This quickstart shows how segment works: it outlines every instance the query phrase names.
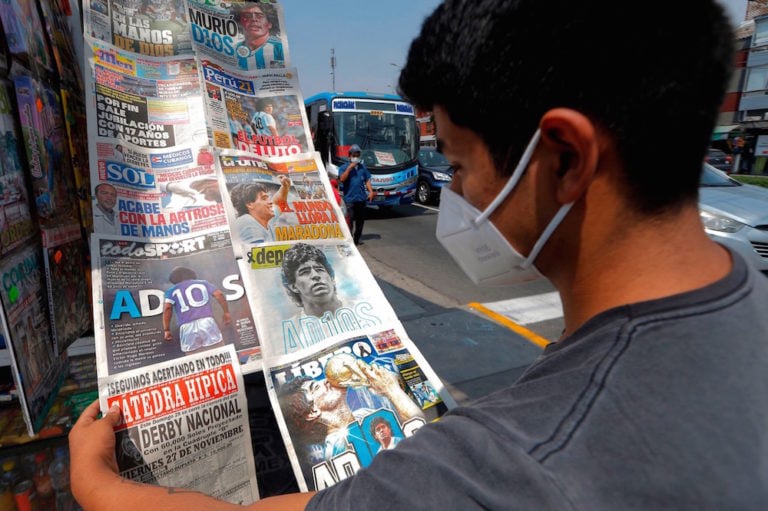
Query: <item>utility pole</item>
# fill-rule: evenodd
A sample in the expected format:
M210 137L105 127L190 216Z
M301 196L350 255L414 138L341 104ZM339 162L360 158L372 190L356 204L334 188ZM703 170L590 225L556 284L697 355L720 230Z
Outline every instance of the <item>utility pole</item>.
M335 54L335 50L333 47L331 50L331 55L330 62L331 68L332 86L332 90L334 93L336 88L335 75L336 61Z

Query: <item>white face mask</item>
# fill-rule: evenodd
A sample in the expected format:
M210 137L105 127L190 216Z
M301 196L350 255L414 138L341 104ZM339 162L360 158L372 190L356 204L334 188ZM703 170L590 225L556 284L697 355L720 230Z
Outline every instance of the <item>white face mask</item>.
M537 129L516 168L503 188L487 208L481 212L445 185L442 189L436 234L440 242L474 283L486 286L505 286L541 278L541 275L532 264L546 242L572 207L573 203L563 205L538 239L527 258L512 247L504 236L488 218L507 197L518 183L526 169L541 134Z
M358 163L360 162L360 158L358 157L351 157L350 160L350 162L354 163Z

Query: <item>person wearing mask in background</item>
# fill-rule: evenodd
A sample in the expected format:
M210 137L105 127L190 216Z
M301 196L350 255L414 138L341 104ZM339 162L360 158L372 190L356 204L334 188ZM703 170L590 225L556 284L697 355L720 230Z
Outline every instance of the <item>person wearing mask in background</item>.
M632 23L627 23L626 4L611 0L445 0L424 23L400 75L399 90L419 111L434 111L439 144L456 170L450 187L443 187L436 235L475 283L511 284L545 275L559 292L564 312L564 332L511 386L452 411L402 441L390 455L377 456L367 468L318 493L275 497L250 505L251 510L421 509L426 510L764 510L768 501L768 315L768 280L740 257L707 237L698 211L698 190L703 160L733 69L733 32L723 7L715 0L648 1L633 4ZM123 482L111 464L118 409L96 422L96 406L87 411L71 433L73 489L87 509L123 511L151 502L153 509L237 509L205 497ZM674 152L657 142L653 126L679 124Z
M342 185L344 202L346 203L350 229L352 232L355 245L362 244L361 238L365 221L367 202L372 201L375 195L371 184L371 175L361 158L361 148L355 144L349 148L349 161L339 168L339 179Z

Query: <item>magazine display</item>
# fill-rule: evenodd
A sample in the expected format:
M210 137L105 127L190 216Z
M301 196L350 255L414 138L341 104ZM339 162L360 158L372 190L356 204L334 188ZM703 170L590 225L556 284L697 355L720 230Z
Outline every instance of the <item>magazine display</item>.
M252 247L273 241L284 242L307 240L350 239L350 234L344 217L335 201L328 180L321 177L325 172L318 154L314 153L279 159L262 158L249 153L234 151L222 151L218 153L217 162L221 189L236 255L247 258Z
M40 243L34 240L15 251L0 258L0 297L2 329L0 333L8 342L14 381L18 390L21 407L29 434L33 435L41 429L47 414L56 397L56 390L64 376L64 357L56 357L51 339Z
M87 259L86 244L82 237L82 233L79 225L73 225L66 229L61 229L57 232L62 235L50 243L44 243L43 256L48 297L51 333L54 344L54 353L57 355L65 353L67 347L92 328L92 314L87 286L83 285L86 280L85 263Z
M105 410L118 403L122 411L122 420L116 429L116 457L121 475L135 481L196 490L231 503L247 505L259 499L253 458L250 454L250 432L243 379L232 345L104 378L100 382L100 402Z
M84 32L87 36L107 42L122 50L129 52L158 57L171 56L191 53L191 40L185 10L185 0L91 0L83 3L83 16Z
M93 275L96 352L99 375L111 375L161 362L176 359L218 344L233 344L246 372L261 369L259 340L240 274L235 262L228 230L156 243L137 238L115 237L93 234L91 244L94 270Z
M285 28L282 6L275 0L246 1L242 0L225 1L219 0L188 0L189 23L195 52L202 59L208 59L226 66L247 70L284 68L290 65L287 35Z
M224 67L214 62L202 60L200 69L204 80L207 122L212 143L216 148L235 149L269 157L293 156L314 151L296 69L243 72Z
M4 80L0 80L0 256L8 253L34 236L37 232L37 226L32 219L22 163L19 152L21 146L19 132L13 112L13 105L11 101L12 92L10 83Z
M5 0L0 3L0 18L10 54L36 75L41 76L54 72L55 66L38 11L36 0Z
M35 210L41 231L54 230L61 227L66 228L72 225L80 225L78 204L74 199L76 195L76 187L69 154L66 127L58 92L32 76L20 74L13 78L15 87L21 127L24 138L30 177L31 189L34 196L32 206Z
M364 336L343 338L322 343L300 356L285 356L270 361L266 376L281 429L291 440L292 462L302 491L316 491L333 485L369 465L377 453L393 448L403 439L411 436L427 423L440 418L454 402L448 397L444 400L440 395L442 385L401 328L372 331Z

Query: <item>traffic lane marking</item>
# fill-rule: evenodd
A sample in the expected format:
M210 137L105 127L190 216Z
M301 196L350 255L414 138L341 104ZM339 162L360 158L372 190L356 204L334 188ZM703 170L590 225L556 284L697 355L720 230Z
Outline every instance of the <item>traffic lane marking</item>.
M468 307L492 319L516 333L535 345L543 349L552 341L540 336L527 328L513 321L505 315L500 314L477 302L468 303Z
M485 303L484 306L493 311L509 318L517 323L524 325L528 325L543 321L555 319L563 317L562 306L559 293L555 291L546 293L495 302Z

